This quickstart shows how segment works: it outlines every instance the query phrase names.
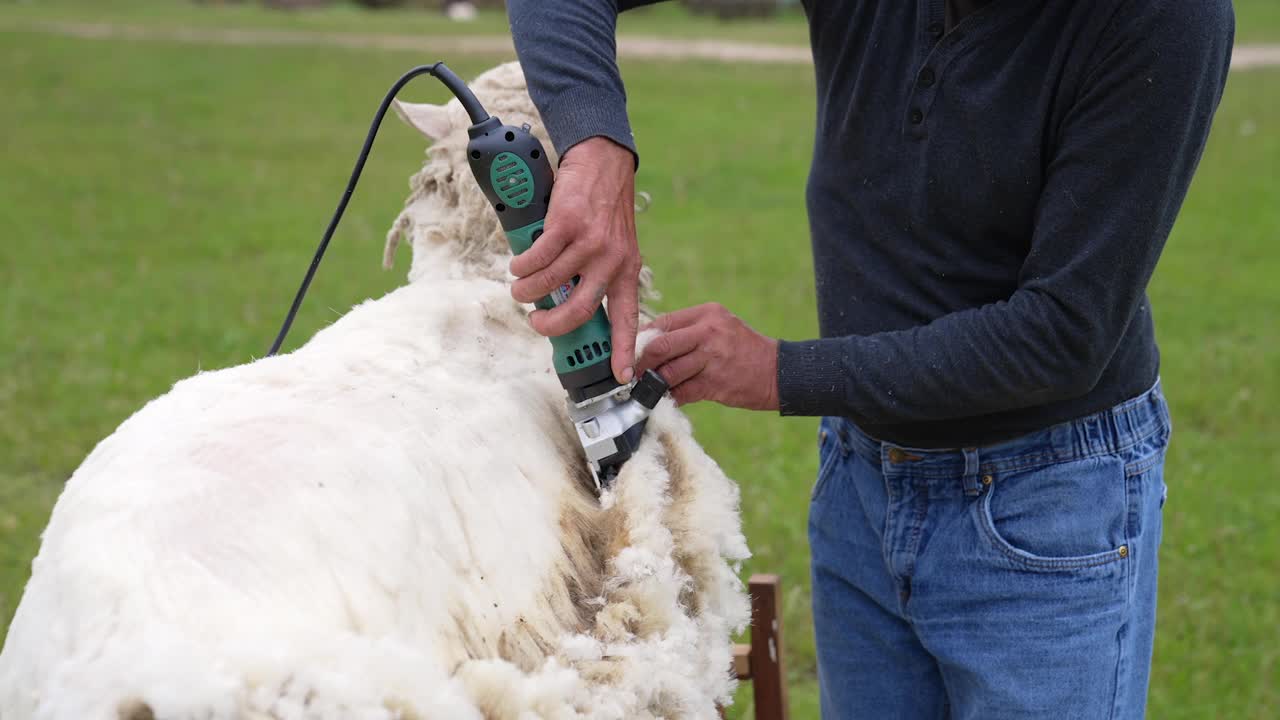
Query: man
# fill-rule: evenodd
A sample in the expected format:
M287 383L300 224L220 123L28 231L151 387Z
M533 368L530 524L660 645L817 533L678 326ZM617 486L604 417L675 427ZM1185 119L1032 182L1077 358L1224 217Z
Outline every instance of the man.
M636 155L615 60L615 21L628 0L508 0L512 32L530 87L562 159L544 237L513 263L513 296L528 303L577 274L582 282L567 305L529 317L537 331L554 336L582 323L606 295L615 329L613 367L620 381L655 366L682 404L704 400L787 415L822 416L819 474L810 511L814 611L823 715L834 718L1140 718L1144 713L1155 620L1157 556L1165 488L1161 471L1170 424L1158 381L1158 353L1145 289L1193 175L1225 82L1234 30L1230 0L806 0L817 89L816 139L807 196L822 339L792 343L764 337L716 305L679 310L656 321L664 334L635 363L636 275L640 265L631 206Z

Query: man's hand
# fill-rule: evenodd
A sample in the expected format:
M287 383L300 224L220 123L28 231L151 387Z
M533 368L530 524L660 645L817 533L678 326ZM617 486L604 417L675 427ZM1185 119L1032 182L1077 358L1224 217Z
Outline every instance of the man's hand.
M534 310L528 317L533 328L545 337L568 333L587 322L606 296L612 329L612 370L617 381L628 382L634 377L634 351L638 322L638 279L641 266L634 221L634 157L628 149L604 137L593 137L574 146L565 154L556 177L544 232L529 250L513 259L509 268L517 278L510 293L519 302L533 302L579 275L580 281L567 302L549 311Z
M759 334L722 306L712 303L677 311L657 318L651 326L663 332L648 344L637 370L655 369L666 380L677 403L682 405L709 400L733 407L757 410L777 410L779 406L777 383L777 341Z

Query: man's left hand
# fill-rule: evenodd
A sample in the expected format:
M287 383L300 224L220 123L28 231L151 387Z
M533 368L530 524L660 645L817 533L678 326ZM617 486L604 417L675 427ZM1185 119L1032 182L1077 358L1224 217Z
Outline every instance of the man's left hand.
M663 333L649 342L638 364L637 374L653 368L666 380L677 403L681 405L708 400L732 407L756 410L778 410L777 371L778 341L760 334L719 304L711 303L681 310L659 317L650 325Z

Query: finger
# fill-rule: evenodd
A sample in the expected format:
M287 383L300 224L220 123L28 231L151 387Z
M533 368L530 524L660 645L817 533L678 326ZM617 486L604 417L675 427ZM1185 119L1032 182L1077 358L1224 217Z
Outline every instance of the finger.
M638 294L638 282L635 274L624 268L623 275L615 284L617 290L609 293L609 313L612 330L612 368L615 378L622 383L630 382L635 377L635 348L639 317Z
M640 358L637 368L637 372L642 373L648 369L657 368L671 360L694 351L704 334L698 326L692 326L661 334L649 342Z
M671 391L672 396L678 406L683 406L712 398L713 383L704 375L699 375L683 383Z
M585 279L574 288L567 302L548 311L534 311L529 316L530 323L537 332L545 336L553 337L565 334L579 328L590 319L605 297L606 289L603 284L595 284Z
M646 326L646 329L655 328L664 332L668 332L694 324L698 320L707 312L708 305L701 305L693 307L686 308L662 315Z
M523 278L547 267L560 255L569 243L569 235L563 232L544 231L533 243L529 249L513 258L509 266L511 273L519 278Z
M571 246L559 255L551 264L513 282L511 289L512 297L519 302L534 302L567 283L575 276L580 274L586 264L583 252Z
M706 368L708 361L708 354L695 351L678 357L658 367L657 371L670 388L676 388L702 373Z

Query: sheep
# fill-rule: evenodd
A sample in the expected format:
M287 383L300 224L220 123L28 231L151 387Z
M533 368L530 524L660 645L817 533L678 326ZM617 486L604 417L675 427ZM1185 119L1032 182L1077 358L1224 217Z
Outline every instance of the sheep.
M509 249L464 160L466 114L453 100L445 105L397 105L398 114L430 140L426 162L387 238L385 264L406 237L413 247L408 283L379 299L364 301L295 351L189 377L145 405L91 451L58 498L0 657L0 720L446 719L711 718L733 695L730 635L744 629L750 609L736 570L750 554L740 528L738 488L694 440L689 420L666 399L651 416L642 446L598 499L550 363L550 344L528 327L525 308L510 297ZM493 115L542 128L517 64L508 62L479 76L472 87Z

